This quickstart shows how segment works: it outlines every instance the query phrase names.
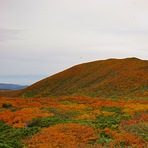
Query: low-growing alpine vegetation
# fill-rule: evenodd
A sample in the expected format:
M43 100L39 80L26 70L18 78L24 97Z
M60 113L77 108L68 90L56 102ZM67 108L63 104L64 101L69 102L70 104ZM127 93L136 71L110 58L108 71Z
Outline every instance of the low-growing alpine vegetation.
M35 98L0 98L0 147L5 148L37 148L35 147L54 148L73 148L77 147L80 148L87 147L85 148L118 147L135 147L139 148L143 147L147 147L148 138L147 134L148 130L148 107L147 105L148 101L144 100L128 100L122 99L114 101L109 99L104 99L88 97L77 96L77 97L72 96L70 97L62 96L64 97L54 97L41 99ZM10 109L15 107L15 110Z

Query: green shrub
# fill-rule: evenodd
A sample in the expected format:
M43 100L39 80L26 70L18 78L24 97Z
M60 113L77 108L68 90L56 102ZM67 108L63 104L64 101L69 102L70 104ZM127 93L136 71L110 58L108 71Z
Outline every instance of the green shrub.
M99 133L99 137L100 137L97 141L98 144L102 146L106 145L105 144L110 142L113 141L111 137L107 134L106 133L105 131L101 131L103 132Z
M121 114L122 113L122 109L120 108L114 107L116 106L110 107L102 106L101 110L107 111L110 112L114 112L118 114Z
M42 128L43 127L48 127L56 124L61 123L69 122L70 120L57 117L47 117L45 118L38 118L34 119L27 124L27 127L37 127L35 126L40 127Z
M25 128L15 128L11 126L9 126L5 123L2 121L0 121L0 148L20 148L24 147L24 145L21 140L24 139L28 138L29 136L37 133L40 129L39 127Z
M98 116L96 121L95 121L97 125L96 126L97 128L104 129L106 127L108 127L112 129L117 129L119 124L119 122L120 124L122 120L126 120L129 119L129 116L120 115L114 114L113 115L105 116L102 115Z
M75 120L72 122L77 123L88 126L95 128L95 123L94 125L93 121L87 120Z
M3 103L2 106L2 107L7 109L12 107L12 105L11 104L7 104Z

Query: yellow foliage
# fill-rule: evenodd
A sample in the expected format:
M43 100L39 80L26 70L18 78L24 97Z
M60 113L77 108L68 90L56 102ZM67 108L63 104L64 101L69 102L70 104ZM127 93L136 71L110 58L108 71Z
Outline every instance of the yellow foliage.
M76 111L81 111L86 109L88 107L83 104L61 104L55 107L58 108L60 110L69 112Z
M96 116L99 116L101 114L100 110L93 110L92 113L93 114Z
M94 120L95 118L95 116L94 115L90 113L91 114L85 114L87 113L83 114L76 118L76 120Z
M131 104L127 103L124 107L123 111L124 113L132 115L137 112L146 112L148 109L148 105L147 104L133 103L129 103Z
M115 112L111 112L103 111L101 112L104 116L108 116L114 114L115 114Z

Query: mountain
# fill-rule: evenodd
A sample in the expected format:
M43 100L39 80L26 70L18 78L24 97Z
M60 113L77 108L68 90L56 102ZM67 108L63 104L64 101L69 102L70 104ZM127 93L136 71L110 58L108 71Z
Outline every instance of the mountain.
M0 89L3 90L17 90L22 89L27 87L29 86L24 85L26 86L22 85L12 84L8 84L0 83Z
M148 89L148 60L142 60L135 58L128 58L124 59L110 59L98 61L91 62L78 65L75 66L54 75L44 79L20 91L15 92L13 95L23 97L41 97L69 95L78 95L100 97L111 97L134 96L139 96L147 95Z

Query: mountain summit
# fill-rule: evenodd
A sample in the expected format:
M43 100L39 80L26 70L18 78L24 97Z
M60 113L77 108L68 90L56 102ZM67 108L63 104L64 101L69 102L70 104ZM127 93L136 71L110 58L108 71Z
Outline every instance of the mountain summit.
M77 95L96 96L109 97L113 96L136 95L141 95L145 94L148 90L148 61L146 60L142 60L135 58L127 58L125 59L112 59L96 61L77 65L61 72L44 79L34 84L27 88L22 90L15 93L15 95L23 97L46 97L51 96L72 95Z

